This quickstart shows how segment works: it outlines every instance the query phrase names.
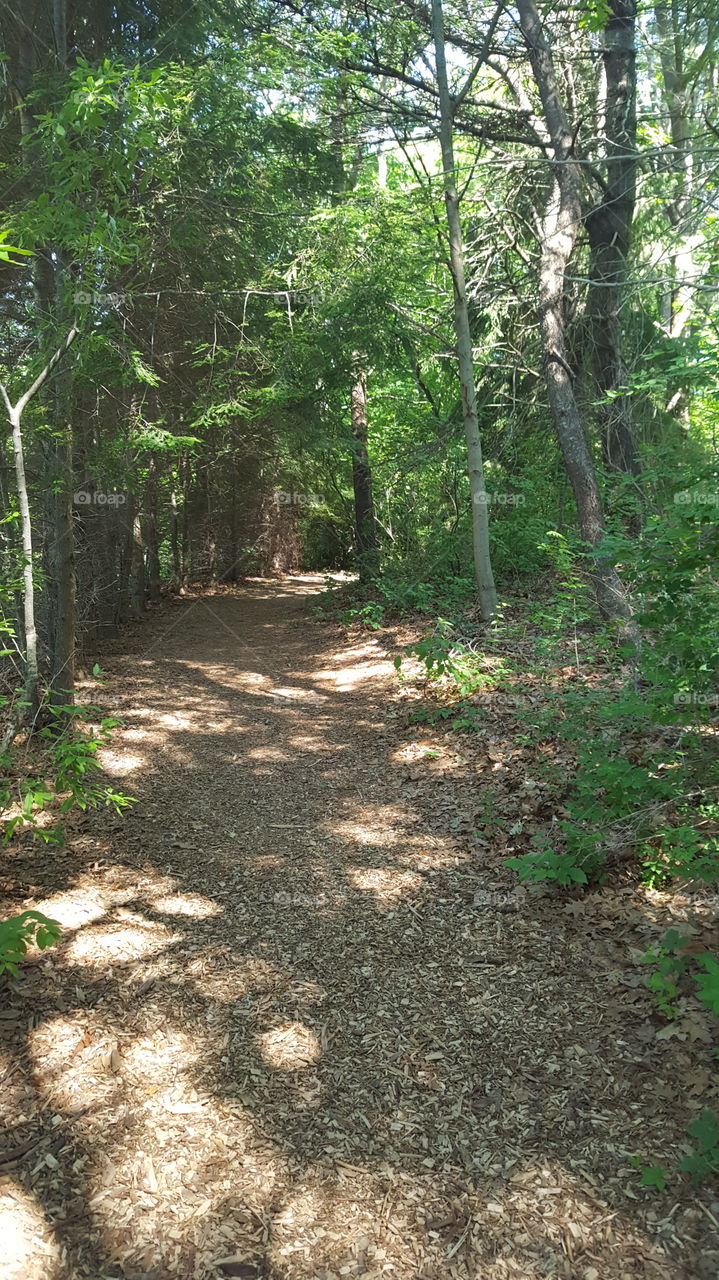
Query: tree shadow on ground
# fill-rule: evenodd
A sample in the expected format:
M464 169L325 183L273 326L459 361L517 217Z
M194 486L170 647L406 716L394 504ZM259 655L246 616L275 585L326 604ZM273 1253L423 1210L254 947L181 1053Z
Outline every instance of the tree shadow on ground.
M656 1040L649 996L622 957L655 926L645 903L622 915L623 937L547 901L528 899L511 916L472 902L483 872L447 833L447 815L466 782L428 773L424 789L408 779L403 744L385 716L391 688L378 640L363 638L316 662L328 633L306 619L314 583L273 584L180 606L172 627L159 618L142 653L107 664L126 723L103 761L110 778L141 798L121 828L92 816L56 862L28 849L21 889L66 924L61 948L29 967L11 997L22 1013L8 1055L11 1148L37 1136L38 1147L8 1167L9 1223L15 1204L21 1268L45 1280L92 1276L210 1277L231 1273L284 1279L328 1276L465 1277L691 1278L716 1274L717 1254L700 1257L702 1226L714 1228L711 1191L644 1198L628 1160L635 1151L653 1158L677 1148L687 1121L675 1101L695 1060L680 1041Z

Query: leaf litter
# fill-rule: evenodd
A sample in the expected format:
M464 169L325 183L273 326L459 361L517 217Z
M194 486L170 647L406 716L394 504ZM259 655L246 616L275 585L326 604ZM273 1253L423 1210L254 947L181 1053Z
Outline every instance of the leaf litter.
M3 877L8 911L36 905L63 923L58 951L34 957L5 989L2 1061L4 1132L0 1141L0 1210L7 1280L215 1278L477 1280L555 1276L581 1280L702 1280L719 1273L719 1208L711 1185L695 1190L676 1180L663 1191L641 1189L631 1158L672 1163L685 1139L688 1094L698 1114L716 1095L707 1017L688 996L669 1035L645 990L639 956L677 919L703 936L715 917L712 901L690 892L684 898L627 884L578 896L519 890L504 861L559 804L540 771L542 754L519 743L513 697L492 701L485 732L465 736L405 721L415 689L398 690L386 649L399 635L347 632L308 620L309 605L321 582L298 577L214 592L211 613L200 596L170 604L104 659L103 700L124 716L103 767L139 801L122 823L97 813L71 819L67 848L58 852L20 841Z

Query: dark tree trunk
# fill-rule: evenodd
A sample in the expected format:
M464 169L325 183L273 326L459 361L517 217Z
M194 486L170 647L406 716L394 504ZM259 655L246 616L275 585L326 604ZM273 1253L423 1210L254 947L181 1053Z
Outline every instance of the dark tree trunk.
M157 602L160 598L160 574L158 496L160 472L157 456L153 454L150 458L146 491L146 518L145 522L147 551L147 588L149 602Z
M181 584L182 574L180 555L178 507L177 500L177 491L173 482L170 498L171 510L170 539L173 568L173 589L179 588Z
M540 331L548 397L562 455L575 498L582 537L593 557L593 579L597 602L603 615L630 630L631 607L623 586L612 564L598 552L605 532L603 506L592 456L587 442L574 387L574 376L570 367L563 299L565 274L582 221L582 191L579 167L574 158L574 136L570 130L559 90L552 57L534 0L518 0L517 8L556 163L540 233L539 302Z
M143 524L140 510L135 510L132 526L132 562L130 588L130 605L133 616L140 617L145 611L146 601L145 548L143 534Z
M606 95L604 124L606 189L586 220L590 246L589 336L596 385L600 395L598 415L605 462L610 470L636 477L641 472L632 419L632 406L623 354L621 311L624 300L627 265L635 203L636 167L636 99L635 0L609 0L609 14L603 35L603 59Z

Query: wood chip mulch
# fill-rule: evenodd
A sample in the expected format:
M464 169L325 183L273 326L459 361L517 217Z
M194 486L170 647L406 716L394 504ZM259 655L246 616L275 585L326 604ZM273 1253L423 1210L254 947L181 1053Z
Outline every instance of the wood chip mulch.
M676 1175L663 1192L641 1188L632 1159L675 1166L692 1116L718 1102L711 1022L687 991L675 1022L665 1024L645 987L641 953L677 920L702 934L716 925L714 900L701 894L676 897L627 885L572 897L520 891L505 864L518 814L536 812L537 760L512 738L511 708L502 708L471 752L450 735L409 726L383 635L340 631L312 618L320 579L298 577L170 601L102 661L104 676L87 684L86 696L124 717L102 762L110 781L139 800L123 820L106 813L71 817L64 849L18 840L3 854L3 911L36 906L63 924L57 949L33 957L1 991L0 1273L4 1280L334 1280L341 1276L403 1280L706 1280L719 1274L719 1207L716 1184L693 1188Z

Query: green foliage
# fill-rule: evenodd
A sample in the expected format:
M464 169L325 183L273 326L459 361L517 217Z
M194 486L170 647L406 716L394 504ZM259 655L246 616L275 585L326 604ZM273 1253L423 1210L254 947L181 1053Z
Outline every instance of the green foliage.
M358 623L365 625L370 630L378 630L382 628L384 621L384 607L379 601L368 601L362 604L343 610L338 613L339 620L347 624Z
M40 950L44 950L56 943L60 935L60 925L36 910L28 910L0 924L0 975L6 972L15 975L30 946L33 942Z
M578 552L565 535L555 530L549 529L537 548L546 554L555 576L555 585L548 603L536 606L531 616L542 628L545 635L552 638L551 652L558 640L596 616L596 610L591 601L591 593L588 587L586 569Z
M696 983L698 999L712 1015L719 1016L719 959L710 953L695 954L687 949L691 941L691 937L681 935L676 929L670 929L659 943L649 948L642 958L642 962L653 965L654 971L645 983L654 996L658 1007L664 1016L671 1020L677 1015L678 983L685 974L690 974Z
M668 1174L664 1166L657 1164L650 1166L642 1165L641 1160L637 1157L631 1162L641 1171L640 1184L641 1186L663 1190L666 1185Z
M706 1108L688 1125L687 1135L695 1141L689 1151L678 1163L676 1167L680 1172L688 1173L693 1183L697 1184L713 1174L719 1173L719 1119L713 1110ZM630 1163L641 1173L640 1185L658 1190L664 1190L670 1175L666 1167L660 1164L645 1166L640 1156L635 1156Z
M658 1007L665 1017L672 1020L676 1015L677 981L686 970L688 962L686 955L681 952L690 939L681 935L675 930L669 930L660 944L651 947L642 958L643 963L652 964L656 969L646 981L647 986L654 996Z
M12 255L32 256L31 251L24 249L18 247L7 243L7 238L10 233L7 229L0 232L0 262L5 262L10 263L14 260Z
M707 954L696 958L703 971L695 975L698 988L698 997L701 1003L715 1016L719 1017L719 959L711 954Z
M49 713L53 718L35 737L43 749L33 763L42 768L42 772L12 782L12 760L5 760L5 779L0 785L0 814L14 807L17 811L3 819L2 841L7 844L18 831L28 828L41 842L59 844L63 841L62 826L53 820L47 824L39 820L44 813L63 815L75 807L83 811L93 808L108 807L119 813L134 802L131 798L102 784L99 778L100 768L97 753L100 747L109 743L111 731L121 722L113 716L104 716L97 707L55 706ZM95 730L82 729L82 721L100 720L99 728Z
M405 648L404 657L416 657L424 669L425 677L430 683L448 679L463 698L490 684L491 679L486 670L483 655L477 651L471 642L458 636L456 624L444 618L438 618L433 632ZM398 655L393 659L396 670L401 673L403 655Z
M656 887L677 878L714 882L719 876L719 808L702 797L719 783L719 769L714 753L708 751L703 726L717 722L719 670L719 592L715 570L719 551L717 505L699 501L711 476L706 470L682 477L694 500L668 505L664 516L649 519L638 543L618 534L606 539L606 548L635 580L646 638L622 687L610 681L564 696L558 734L575 744L576 770L564 797L562 821L554 825L563 846L554 852L570 859L570 867L540 851L512 861L521 878L542 878L565 883L579 869L589 882L601 881L608 852L616 846L635 846L645 882ZM557 644L570 624L587 622L588 612L581 603L583 584L572 554L561 539L554 541L559 588L556 596L533 615Z
M696 1147L680 1162L679 1167L681 1171L689 1173L693 1182L698 1182L713 1173L719 1173L719 1120L713 1110L706 1109L688 1126L688 1135L696 1141Z
M506 860L508 865L518 871L520 881L529 882L553 881L563 887L587 884L589 877L586 867L577 855L557 853L548 848ZM589 859L582 860L586 863Z

